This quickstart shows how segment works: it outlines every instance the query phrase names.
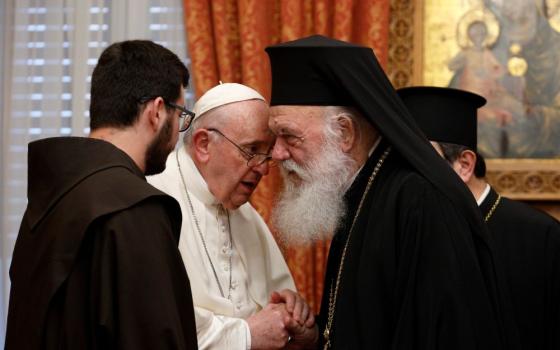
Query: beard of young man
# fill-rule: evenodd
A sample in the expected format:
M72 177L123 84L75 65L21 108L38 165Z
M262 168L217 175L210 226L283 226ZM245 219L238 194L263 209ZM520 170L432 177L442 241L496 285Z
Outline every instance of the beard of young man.
M171 145L172 133L173 126L172 123L172 118L168 117L164 125L156 137L147 148L145 157L146 161L146 167L145 174L146 176L160 173L165 170L167 157L173 150L175 145Z
M346 205L344 198L355 162L350 156L342 151L337 143L337 137L333 135L326 135L324 145L319 153L308 163L304 165L298 165L292 160L287 160L282 163L281 170L284 181L284 187L272 214L272 222L280 232L281 239L286 243L308 243L331 237L339 225L342 218L346 213ZM294 181L287 175L291 172L296 174L302 181Z

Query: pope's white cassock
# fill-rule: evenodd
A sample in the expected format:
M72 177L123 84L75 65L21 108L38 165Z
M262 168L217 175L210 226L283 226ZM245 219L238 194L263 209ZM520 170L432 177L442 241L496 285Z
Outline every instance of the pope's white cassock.
M179 247L190 281L195 309L198 343L200 349L250 349L251 338L246 318L260 310L267 304L271 292L287 288L295 291L295 285L284 259L265 222L248 202L235 210L226 211L211 193L204 179L183 147L168 155L165 172L148 178L149 183L175 198L180 204L183 217ZM177 162L179 162L184 179L182 181ZM185 186L192 204L192 211L188 201ZM197 220L201 232L196 227Z

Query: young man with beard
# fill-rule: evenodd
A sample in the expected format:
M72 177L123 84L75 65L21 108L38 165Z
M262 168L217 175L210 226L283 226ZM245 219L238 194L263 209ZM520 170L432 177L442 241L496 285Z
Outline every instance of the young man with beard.
M472 93L455 89L435 87L411 87L398 90L399 95L421 128L438 151L447 161L467 186L476 200L485 221L496 244L496 257L504 264L508 290L511 296L515 320L518 327L523 349L560 349L560 302L557 298L560 294L560 223L552 217L523 203L511 200L500 195L485 181L486 166L483 157L477 153L477 109L485 104L484 98Z
M6 349L197 349L194 315L189 280L177 248L181 222L180 208L175 200L147 184L144 175L162 172L167 155L173 150L180 130L185 130L190 124L190 113L183 106L184 87L188 84L189 71L174 53L150 41L126 41L113 44L104 50L92 75L91 106L91 133L89 138L67 137L45 139L29 143L28 203L15 247L10 271L11 287L6 342Z
M194 109L196 116L184 139L184 146L169 155L165 171L148 179L151 184L177 199L181 206L183 218L179 248L191 280L197 327L199 349L280 349L287 345L290 338L288 328L300 327L309 328L314 326L314 317L303 299L297 295L292 277L272 234L260 216L248 201L262 177L268 174L271 148L274 142L274 136L268 127L268 105L258 92L241 84L225 83L208 90L196 103ZM272 294L272 302L284 297L290 300L290 305L269 303Z
M267 48L272 67L272 89L270 127L277 136L272 155L275 160L282 162L287 185L275 214L277 227L285 236L317 237L317 232L336 232L333 237L328 260L319 323L319 343L312 341L318 332L303 332L301 338L309 339L309 344L336 349L514 349L518 346L515 327L509 323L508 300L502 296L502 280L492 255L488 234L472 197L450 168L438 156L410 116L382 70L371 49L319 36L313 36ZM290 212L292 204L300 212Z

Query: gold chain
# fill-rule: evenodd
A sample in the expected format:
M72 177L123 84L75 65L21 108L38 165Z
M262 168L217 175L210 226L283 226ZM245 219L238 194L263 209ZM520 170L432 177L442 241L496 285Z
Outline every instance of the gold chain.
M497 208L499 203L502 197L499 193L498 196L496 200L491 208L485 217L484 221L487 222L491 217Z
M362 196L351 226L348 235L342 254L335 285L333 291L333 284L331 280L329 299L329 305L327 323L323 335L325 343L324 344L324 349L330 348L330 334L332 326L339 287L347 250L353 230L354 226L359 215L363 204L373 182L381 167L391 150L389 146L382 155L376 165L369 179L365 190Z

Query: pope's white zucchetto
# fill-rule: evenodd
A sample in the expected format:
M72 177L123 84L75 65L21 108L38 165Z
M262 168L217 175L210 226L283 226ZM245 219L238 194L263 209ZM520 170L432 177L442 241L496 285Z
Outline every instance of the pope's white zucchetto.
M227 104L250 100L260 100L265 101L263 96L253 89L244 85L236 83L223 83L216 86L209 90L201 96L195 104L193 112L195 113L195 120L209 111L213 109Z

